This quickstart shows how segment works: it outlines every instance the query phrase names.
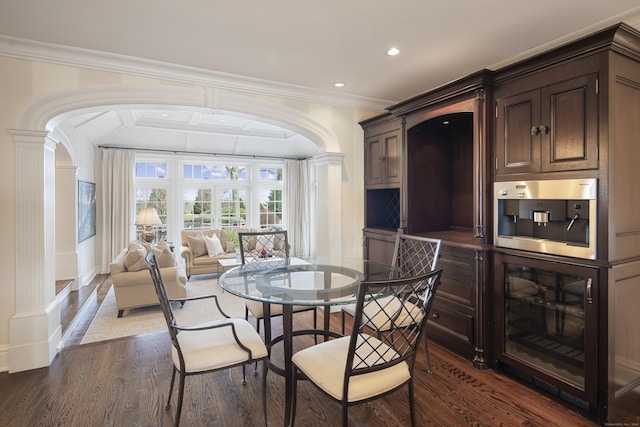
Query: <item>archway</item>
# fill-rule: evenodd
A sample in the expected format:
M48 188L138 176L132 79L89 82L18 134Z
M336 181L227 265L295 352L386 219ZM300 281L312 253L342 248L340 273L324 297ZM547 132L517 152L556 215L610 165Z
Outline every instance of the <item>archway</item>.
M16 177L17 188L37 189L37 204L17 203L16 235L21 247L15 249L19 260L21 254L37 254L43 261L33 272L33 265L26 262L18 264L16 270L16 311L9 323L12 331L9 352L9 370L14 372L48 365L62 345L60 326L60 309L54 298L55 268L56 261L49 249L56 247L55 234L46 218L56 211L56 199L47 196L55 192L55 188L42 188L42 184L56 170L55 145L62 145L60 166L70 168L69 173L75 173L78 163L73 145L60 125L70 116L82 112L104 110L105 106L111 109L124 109L139 106L158 108L185 108L227 111L250 115L278 123L305 136L317 146L319 154L314 161L315 168L322 170L321 178L328 185L337 185L337 191L328 191L322 196L315 194L316 199L323 197L330 200L316 200L316 205L329 206L338 214L328 216L333 219L326 233L328 242L336 242L341 232L340 199L340 156L331 155L339 152L339 144L334 133L321 123L306 114L276 103L272 103L253 97L213 88L157 86L121 86L84 87L60 92L37 99L26 107L18 119L17 128L11 131L16 143L17 160ZM34 174L20 168L19 161L35 163L43 170ZM33 234L42 234L42 240L33 239ZM72 192L77 191L74 184ZM38 150L32 149L37 144Z

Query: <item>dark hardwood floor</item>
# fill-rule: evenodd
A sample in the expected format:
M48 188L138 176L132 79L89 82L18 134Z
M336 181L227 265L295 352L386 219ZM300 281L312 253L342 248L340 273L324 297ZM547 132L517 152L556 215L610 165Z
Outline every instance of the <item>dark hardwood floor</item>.
M170 342L166 331L84 345L68 345L56 357L50 367L12 374L0 373L0 426L171 426L173 413L164 410L171 372ZM593 422L549 398L493 371L478 371L467 361L430 342L433 376L426 373L423 353L419 354L416 364L416 404L417 426L449 426L596 426ZM241 368L187 378L182 422L183 426L263 426L260 398L262 377L249 374L246 386L241 385ZM405 389L377 401L349 409L350 426L409 426L407 395ZM339 406L323 396L308 383L302 382L299 388L297 424L303 426L333 426L341 423ZM269 372L267 387L269 425L281 425L283 421L284 380ZM338 314L332 320L332 328L338 328ZM304 317L303 323L311 326L311 317Z

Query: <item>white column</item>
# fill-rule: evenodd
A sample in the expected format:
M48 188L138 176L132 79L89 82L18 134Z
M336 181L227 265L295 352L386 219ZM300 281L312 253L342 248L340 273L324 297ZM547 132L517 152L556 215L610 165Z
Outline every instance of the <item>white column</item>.
M78 168L74 166L56 166L55 195L55 211L56 215L55 230L55 244L56 248L55 275L55 280L74 279L72 290L78 290L82 282L79 276L79 270L77 219L78 204L77 195L77 178Z
M56 143L47 137L47 132L38 131L10 130L16 145L16 258L15 313L10 319L10 342L8 352L9 373L48 366L55 355L61 342L60 308L55 296L55 151Z
M313 158L309 162L310 184L311 188L309 192L311 196L310 213L311 231L310 236L312 256L321 256L342 257L342 162L344 155L340 153L324 153Z

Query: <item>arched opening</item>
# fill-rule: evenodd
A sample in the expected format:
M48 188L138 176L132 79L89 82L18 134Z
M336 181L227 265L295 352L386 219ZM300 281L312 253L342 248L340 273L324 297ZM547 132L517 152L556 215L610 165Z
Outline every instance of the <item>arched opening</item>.
M15 314L11 320L13 333L9 353L11 372L47 365L63 344L60 329L60 310L55 301L52 288L57 274L73 274L74 267L79 282L86 281L78 267L82 262L78 254L76 217L77 201L77 181L88 167L87 152L95 149L93 145L81 145L89 142L80 139L76 128L85 124L74 120L106 115L110 119L122 118L121 112L136 110L158 110L204 114L222 114L273 125L300 136L300 140L308 141L304 155L296 157L311 158L315 168L322 172L319 176L330 185L338 185L337 191L326 191L324 196L313 196L331 198L332 202L325 200L315 200L319 206L331 206L335 211L322 226L331 229L322 233L328 242L335 242L341 230L340 203L340 167L339 144L334 132L307 114L279 104L240 94L209 88L150 86L97 86L68 90L40 98L28 105L19 116L16 129L12 131L15 141L28 140L44 145L44 155L41 147L37 164L44 164L42 176L34 178L18 167L16 177L18 188L32 186L53 172L58 179L53 198L47 197L48 189L42 189L44 204L41 212L31 212L33 206L18 205L16 217L21 218L16 225L17 241L28 242L19 249L25 253L38 251L43 259L43 266L34 272L31 264L21 263L16 268L18 294ZM33 333L20 344L13 337L18 337L21 330L27 331L32 325L29 319L42 325L43 333ZM34 228L26 223L44 221L51 211L61 220L52 227L46 224ZM30 234L55 228L72 232L47 233L38 243ZM57 248L62 241L64 254L60 257L42 247ZM27 149L18 148L18 157L22 156L26 159L33 154ZM44 296L36 301L27 299L33 294ZM38 306L37 314L31 315L34 306ZM32 354L29 360L20 354ZM60 210L63 203L66 207L65 211ZM76 249L70 250L69 246L74 244ZM55 151L54 157L46 153ZM312 230L312 235L320 234Z

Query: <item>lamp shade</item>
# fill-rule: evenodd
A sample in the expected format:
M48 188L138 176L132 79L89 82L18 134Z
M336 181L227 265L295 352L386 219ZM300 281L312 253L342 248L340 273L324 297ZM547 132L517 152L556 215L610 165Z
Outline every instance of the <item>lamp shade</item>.
M138 225L145 225L143 226L152 225L158 225L162 223L159 217L155 208L151 207L147 207L142 209L136 219L135 224Z

